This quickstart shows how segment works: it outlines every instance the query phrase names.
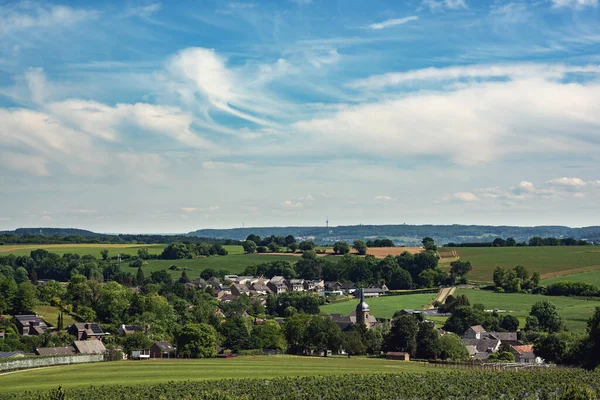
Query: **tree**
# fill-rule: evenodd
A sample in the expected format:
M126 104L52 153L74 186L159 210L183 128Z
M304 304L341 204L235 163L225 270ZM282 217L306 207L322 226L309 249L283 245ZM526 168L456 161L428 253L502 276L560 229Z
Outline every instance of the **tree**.
M267 247L271 252L275 253L279 251L279 244L276 242L271 242Z
M430 237L426 237L422 239L423 248L427 251L437 251L437 247L435 244L434 240Z
M179 283L184 284L188 283L190 282L190 278L188 276L186 270L182 271L181 275L178 281Z
M505 269L499 266L497 266L493 274L493 280L496 287L502 287L504 286L506 281L507 273Z
M496 238L492 243L492 246L495 247L504 247L506 246L506 242L504 239L500 238Z
M123 350L125 354L131 354L131 352L135 350L148 349L152 344L152 342L145 333L141 332L137 332L124 336L121 340L121 345L123 346Z
M108 260L109 255L109 251L106 249L102 249L100 252L102 259L106 261L107 260Z
M515 332L518 330L519 326L519 322L518 318L513 315L506 315L504 316L503 316L500 324L500 328L508 332Z
M242 243L242 246L245 253L250 254L254 253L256 250L257 246L255 242L250 240L247 240Z
M561 316L559 314L556 306L548 301L541 301L534 304L531 309L530 314L538 319L539 325L540 330L544 332L558 332L564 329L564 323Z
M143 271L141 267L140 266L137 270L136 277L136 282L138 286L140 286L144 284L145 280L145 276Z
M350 251L350 247L348 243L344 242L337 242L333 245L333 249L334 253L343 255L349 253Z
M407 289L411 289L413 286L413 282L412 278L410 274L407 270L400 268L399 267L396 271L392 272L391 279L387 284L388 288L392 290Z
M135 268L140 268L143 264L143 262L141 258L134 258L129 264L130 267Z
M100 292L100 297L96 305L96 311L99 317L108 322L117 323L122 323L125 319L127 311L130 305L132 292L128 289L113 281L111 281L103 285Z
M596 307L593 316L588 320L587 327L588 338L589 346L589 350L586 357L584 365L586 369L592 370L597 367L600 363L600 307Z
M502 362L511 363L515 362L515 358L514 354L508 351L499 351L495 353L493 353L489 356L488 361L493 362Z
M246 241L251 241L255 243L257 245L261 242L261 238L258 236L254 234L251 234L247 236Z
M316 246L316 244L312 241L302 241L299 245L299 249L304 252L313 250Z
M307 251L302 254L301 259L296 263L295 268L296 272L301 278L311 280L319 279L321 276L321 263L319 259L314 251Z
M294 253L296 252L298 248L298 244L294 242L292 243L291 243L287 246L292 253Z
M253 337L256 348L265 349L273 349L284 350L287 348L283 331L279 323L271 320L267 320L260 324L254 325L253 330Z
M506 246L508 247L512 247L516 246L516 240L514 238L510 237L509 236L506 240Z
M417 319L412 315L402 315L394 319L390 332L385 339L385 347L386 351L401 351L409 353L413 357L415 356L417 348L416 338L418 330L418 326Z
M141 248L137 250L138 258L142 260L146 260L150 258L150 256L148 248Z
M249 328L244 318L240 316L235 316L227 319L220 327L220 332L224 337L224 346L237 354L240 350L246 350L253 347L252 339Z
M176 333L177 353L178 357L189 358L207 358L216 356L216 348L217 342L215 329L211 326L207 324L202 323L200 324L186 324Z
M472 269L471 263L469 261L465 262L460 261L456 261L451 263L451 267L450 274L455 277L461 278L466 276Z
M451 333L445 333L440 339L439 343L440 349L439 358L443 360L468 360L470 356L468 351L465 346L460 337L455 334Z
M524 330L527 331L531 331L535 332L539 331L540 327L538 318L535 316L529 315L526 319L526 324Z
M323 352L324 356L327 356L327 351L337 352L341 347L343 340L342 333L340 327L329 317L313 316L306 330L306 341L311 349L318 352Z
M286 319L283 325L283 329L286 340L292 353L297 354L301 353L308 348L307 337L306 333L309 322L311 319L311 315L301 314L294 314Z
M40 300L55 306L60 304L67 292L63 285L56 281L52 280L43 285L38 288L39 296Z
M296 242L296 240L294 236L293 235L289 235L284 238L284 245L288 247L292 244L295 244Z
M552 334L542 335L534 344L534 352L536 356L543 358L546 362L550 362L559 364L562 363L566 356L567 352L567 341L565 336L553 333Z
M19 267L15 270L14 277L14 278L17 284L18 284L29 281L28 273L26 269L23 267Z
M352 247L357 251L359 255L366 255L368 248L366 244L363 241L359 240L354 241L354 242Z
M419 324L416 340L417 348L416 353L416 357L422 359L436 359L439 353L440 349L439 341L440 337L434 323L429 321L424 321Z
M28 281L18 284L18 290L16 295L15 304L15 314L22 314L31 313L35 307L37 303L36 292L36 287Z

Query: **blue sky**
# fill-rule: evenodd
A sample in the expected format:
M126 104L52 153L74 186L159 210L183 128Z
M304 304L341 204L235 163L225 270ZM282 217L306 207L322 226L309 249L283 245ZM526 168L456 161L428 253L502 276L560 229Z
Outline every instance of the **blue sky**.
M75 2L0 1L0 229L37 226L79 227L104 232L184 232L202 228L285 225L323 225L327 216L333 225L355 224L436 223L587 226L600 224L600 11L597 0L539 0L507 1L439 0L376 1L285 0L281 1Z

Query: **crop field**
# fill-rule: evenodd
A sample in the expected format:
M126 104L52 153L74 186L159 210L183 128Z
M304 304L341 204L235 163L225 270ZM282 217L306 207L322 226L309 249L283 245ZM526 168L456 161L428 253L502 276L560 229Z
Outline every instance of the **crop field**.
M546 300L552 303L558 308L559 312L563 317L568 329L574 331L580 331L586 328L587 321L593 314L596 307L600 307L600 300L587 300L569 297L550 296L515 293L496 293L492 291L487 291L471 289L457 289L454 295L466 295L472 304L482 304L488 309L498 309L510 311L512 315L518 317L521 322L521 329L525 324L525 318L529 313L532 305L537 302Z
M427 304L431 303L436 295L434 292L430 294L416 294L392 296L386 296L378 298L366 299L372 314L376 317L387 318L391 318L395 312L404 309L423 309ZM321 312L325 314L339 314L348 315L354 310L357 304L357 300L351 300L342 302L334 303L321 306Z
M134 385L178 381L235 378L273 378L285 376L301 376L358 373L364 374L382 372L428 372L434 368L420 363L394 361L379 359L354 357L350 359L343 357L306 357L281 355L277 356L239 357L228 359L209 359L187 360L182 359L164 360L124 361L104 363L85 364L26 370L10 373L0 374L0 393L17 392L25 390L48 390L61 386L65 388L80 388L103 385Z
M468 278L477 281L492 281L493 272L496 267L512 268L518 265L524 266L531 272L538 271L543 278L547 278L594 270L600 270L600 246L559 246L557 247L519 247L477 248L445 248L440 251L456 250L461 261L470 261L474 269L469 273Z
M563 281L570 281L583 282L595 285L600 288L600 269L595 271L583 272L549 278L541 281L542 285L547 285L558 282Z
M207 268L227 270L232 274L237 274L242 273L247 266L276 261L287 261L294 264L298 259L290 255L241 254L230 254L226 256L219 256L201 257L190 259L168 260L146 260L142 268L147 276L153 271L165 269L170 271L173 277L179 277L182 271L175 271L169 270L170 265L175 265L181 269L185 269L189 277L193 279L199 276L200 272ZM123 263L122 269L127 271L127 263Z
M25 245L4 245L0 246L0 255L14 254L16 256L28 256L33 250L40 249L44 249L48 251L62 255L66 253L72 253L82 255L92 255L98 258L101 257L100 252L103 248L109 250L109 256L113 256L117 254L125 254L136 255L139 248L148 248L151 254L160 254L167 245L161 244L32 244Z

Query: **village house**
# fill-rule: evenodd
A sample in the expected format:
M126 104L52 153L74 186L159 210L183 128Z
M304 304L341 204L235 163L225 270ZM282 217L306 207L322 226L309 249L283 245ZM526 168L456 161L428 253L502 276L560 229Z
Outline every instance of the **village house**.
M17 327L21 335L26 336L33 336L42 335L48 328L47 324L37 315L16 315L15 318Z
M150 358L170 358L175 356L175 349L169 342L165 341L156 341L151 345L150 350Z
M271 279L267 285L271 291L275 294L279 294L284 293L288 291L288 287L286 284L285 278L282 276L276 276L272 278Z
M461 338L467 349L471 357L482 360L489 358L490 354L497 352L503 343L509 345L522 344L518 341L516 332L488 332L480 325L478 325L469 327L462 336Z
M235 283L230 286L231 291L231 294L236 296L236 297L241 295L244 294L248 295L250 294L250 290L246 284L242 284Z
M292 279L286 282L289 290L295 292L304 291L304 280L302 279Z
M106 349L103 343L99 340L78 340L74 341L73 345L77 353L82 354L102 354L106 353Z
M79 340L95 339L100 340L106 335L101 328L97 323L91 323L76 323L69 326L66 333L76 337L78 341Z
M343 293L350 294L351 294L355 293L358 288L358 287L355 283L351 282L344 282L346 283L342 283L340 289L341 289Z
M75 348L72 346L68 346L66 347L52 347L40 348L36 348L35 354L41 356L56 356L75 355Z
M141 332L143 331L142 327L135 325L128 325L122 324L119 328L117 333L121 336L126 336L134 333Z
M409 361L410 359L410 354L406 352L387 352L385 356L385 358L392 360L396 360Z
M383 295L383 290L379 288L366 288L361 290L365 291L364 292L364 297L367 298L374 298L379 297ZM358 291L353 292L353 293L355 297L358 297Z
M250 291L254 291L260 295L268 295L272 293L271 289L270 289L266 283L260 282L254 282L250 287Z
M324 288L324 281L322 280L305 280L304 283L304 289L307 291L315 292L319 292L323 290Z
M223 287L223 286L220 280L216 277L212 277L207 280L206 279L206 283L212 287L217 290L221 290Z
M534 353L533 345L513 345L509 347L511 352L515 357L515 362L519 363L534 364L541 364L545 361L540 357L537 357Z

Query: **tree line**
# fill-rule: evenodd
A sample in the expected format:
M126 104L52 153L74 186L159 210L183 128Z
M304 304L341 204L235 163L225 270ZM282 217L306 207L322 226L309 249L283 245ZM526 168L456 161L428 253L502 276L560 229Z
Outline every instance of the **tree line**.
M548 237L544 238L537 236L531 238L527 241L517 242L514 238L510 237L506 239L501 238L497 238L490 242L470 242L458 243L450 242L443 247L525 247L529 246L533 247L546 246L585 246L590 244L587 240L583 240L571 238L560 238Z

